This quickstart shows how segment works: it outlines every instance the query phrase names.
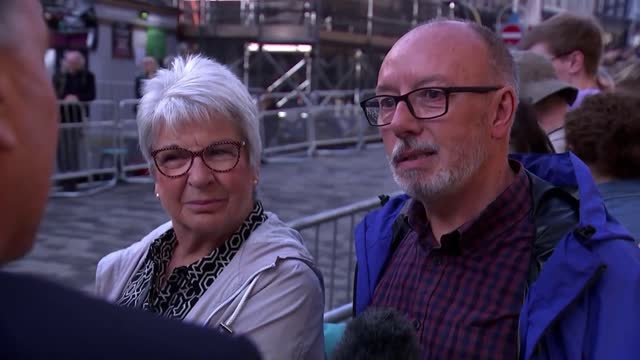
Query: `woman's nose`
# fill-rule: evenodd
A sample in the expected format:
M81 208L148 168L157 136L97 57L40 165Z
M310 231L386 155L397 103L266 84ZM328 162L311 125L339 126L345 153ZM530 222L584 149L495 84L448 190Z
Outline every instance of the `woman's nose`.
M188 180L190 185L198 187L206 185L210 183L215 179L214 172L206 165L201 157L195 157L192 165L188 173Z

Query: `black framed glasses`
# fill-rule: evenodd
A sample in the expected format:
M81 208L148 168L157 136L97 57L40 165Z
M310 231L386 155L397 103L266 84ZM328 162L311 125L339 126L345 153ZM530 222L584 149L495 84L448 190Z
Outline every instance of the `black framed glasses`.
M449 95L452 93L487 93L501 89L503 86L475 86L473 87L429 87L419 88L402 95L397 96L389 95L379 95L363 100L360 104L370 125L379 127L390 124L392 120L398 104L403 100L414 118L424 120L432 119L440 117L447 113L449 105Z
M220 173L228 172L235 168L239 162L242 147L247 144L243 141L222 141L211 144L200 151L195 152L176 146L167 147L155 150L151 153L158 171L165 176L172 178L183 176L189 171L193 164L195 157L200 157L205 165L212 171Z

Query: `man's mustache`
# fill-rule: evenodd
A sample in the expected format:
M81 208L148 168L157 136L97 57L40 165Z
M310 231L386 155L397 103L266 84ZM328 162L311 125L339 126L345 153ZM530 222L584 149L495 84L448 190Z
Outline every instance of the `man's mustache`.
M439 146L433 143L426 141L420 141L416 139L409 139L407 140L403 140L397 143L394 148L390 157L390 164L395 166L400 162L412 156L417 155L433 155L439 151Z

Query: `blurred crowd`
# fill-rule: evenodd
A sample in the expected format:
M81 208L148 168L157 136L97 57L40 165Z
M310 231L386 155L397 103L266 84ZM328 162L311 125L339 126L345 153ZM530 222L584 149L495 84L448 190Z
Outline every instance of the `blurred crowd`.
M636 238L640 238L640 227L635 219L637 210L640 206L640 128L640 61L638 48L604 50L601 26L594 18L580 17L562 13L531 29L523 38L519 50L513 51L520 78L520 102L511 136L512 140L511 147L514 152L558 152L571 151L588 164L610 212L629 229Z

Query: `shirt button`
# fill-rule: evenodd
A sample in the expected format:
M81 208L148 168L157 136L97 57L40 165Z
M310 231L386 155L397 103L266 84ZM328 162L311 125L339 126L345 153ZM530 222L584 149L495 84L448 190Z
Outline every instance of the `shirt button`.
M416 330L419 330L421 326L421 322L418 320L413 320L413 325Z

